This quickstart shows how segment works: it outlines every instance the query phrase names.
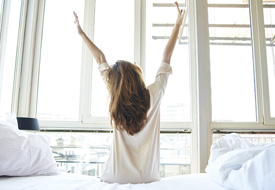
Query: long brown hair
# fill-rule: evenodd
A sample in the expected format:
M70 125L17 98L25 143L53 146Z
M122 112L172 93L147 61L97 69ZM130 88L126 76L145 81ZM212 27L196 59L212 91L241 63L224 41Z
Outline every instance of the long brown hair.
M109 112L110 112L111 125L115 127L119 130L125 130L128 134L133 135L139 132L143 127L147 121L147 113L150 107L150 96L149 92L144 83L141 70L138 66L129 62L120 60L116 62L108 72L106 78L108 89L110 96Z

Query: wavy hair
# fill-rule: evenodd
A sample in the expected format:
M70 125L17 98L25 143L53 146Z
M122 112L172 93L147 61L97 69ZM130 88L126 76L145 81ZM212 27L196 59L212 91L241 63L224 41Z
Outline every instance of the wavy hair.
M149 92L144 83L142 76L142 72L140 68L134 64L123 60L119 60L111 68L106 75L107 87L110 94L109 113L110 111L110 121L111 125L115 127L119 130L125 130L128 134L133 135L139 132L143 127L147 121L147 113L150 107L150 96Z

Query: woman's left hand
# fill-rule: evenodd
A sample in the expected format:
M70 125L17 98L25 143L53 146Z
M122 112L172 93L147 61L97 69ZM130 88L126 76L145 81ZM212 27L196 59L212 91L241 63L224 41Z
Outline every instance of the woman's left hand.
M79 35L80 35L84 33L79 23L78 17L76 13L74 12L73 12L75 19L74 23L76 24Z

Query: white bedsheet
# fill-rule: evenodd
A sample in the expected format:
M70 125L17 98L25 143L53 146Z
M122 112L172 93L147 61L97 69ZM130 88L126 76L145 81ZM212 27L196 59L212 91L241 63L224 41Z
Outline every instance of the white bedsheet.
M211 153L208 165L206 171L211 179L217 183L221 185L230 189L241 190L275 190L275 143L269 144L258 145L254 145L242 139L239 135L235 134L231 134L225 136L214 143L211 148Z
M71 190L110 190L114 189L119 190L168 190L175 190L179 189L184 190L224 190L226 189L213 182L209 178L207 174L193 174L174 177L164 178L160 181L146 184L111 184L100 182L98 178L88 176L72 174L63 174L55 176L44 176L22 177L0 177L0 189L3 190L64 190L62 189Z

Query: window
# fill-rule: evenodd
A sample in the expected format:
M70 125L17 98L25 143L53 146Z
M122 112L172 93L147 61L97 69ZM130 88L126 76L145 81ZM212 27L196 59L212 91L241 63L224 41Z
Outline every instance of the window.
M274 14L275 8L275 2L270 1L270 2L263 1L264 13L265 34L266 40L266 49L267 55L268 73L269 91L270 105L270 114L272 118L275 118L275 24L274 26L275 20L275 12Z
M0 64L0 112L11 112L12 104L13 91L14 77L17 55L17 45L18 41L17 40L20 24L20 19L21 1L11 1L3 3L5 1L1 1L1 13L0 13L3 25L1 23L1 48L2 48L0 53L1 57ZM5 6L5 11L9 11L7 13L3 12L3 6Z
M77 12L83 22L84 15L84 0L79 1L69 0L58 1L50 0L46 2L45 9L43 34L41 55L40 72L38 98L37 117L41 120L79 120L80 83L81 75L82 45L82 41L78 35L73 20L73 11ZM66 9L63 8L66 3Z
M146 19L147 26L143 23L135 24L135 20L141 16L143 10L139 10L135 6L137 2L124 0L114 1L110 0L94 1L79 1L72 0L59 2L49 1L45 4L43 35L41 51L40 71L37 110L37 117L41 120L75 121L92 124L99 123L104 123L105 127L109 127L108 114L108 95L106 87L98 72L98 66L95 60L92 59L90 53L84 53L88 49L83 44L81 38L77 35L75 27L71 20L74 9L78 14L79 18L86 33L104 53L109 64L115 64L116 60L127 60L141 66L145 73L145 81L148 86L153 82L157 70L162 58L162 54L177 17L176 6L172 3L162 3L165 1L146 1L146 8L147 14ZM162 121L169 122L191 122L191 97L189 53L189 32L188 25L186 23L183 34L182 39L176 46L172 59L173 75L170 77L167 92L162 104ZM142 43L146 45L146 55L135 53L136 49L140 49L140 44L135 44L136 38ZM146 38L142 36L137 37L137 33L146 27ZM110 18L106 16L106 12L113 17L111 19L119 22L110 22ZM163 11L169 13L168 16L162 16ZM60 9L66 3L67 9ZM86 11L88 7L95 11ZM145 60L144 63L139 63L138 60ZM186 6L186 2L179 6ZM176 83L180 85L171 85Z
M171 61L171 65L173 70L173 74L169 78L166 92L161 105L161 120L171 122L191 122L191 96L190 77L189 44L189 35L188 22L186 22L181 40L177 42ZM158 68L161 62L163 51L167 43L170 36L177 17L177 12L174 4L169 1L157 0L148 0L146 3L146 58L145 73L146 83L149 84L153 82ZM181 7L186 6L187 0L182 4L180 4Z
M109 64L113 64L118 60L127 60L135 63L141 67L145 74L146 85L152 83L162 58L162 54L177 17L175 4L168 1L146 1L146 22L136 23L137 17L143 17L143 6L139 8L135 7L140 1L117 0L84 1L69 0L71 1L47 1L45 5L43 34L41 52L37 115L43 127L68 127L74 130L78 127L86 128L109 128L108 113L108 95L106 87L98 72L98 65L89 52L78 35L72 20L72 11L76 11L82 26L86 33L104 53ZM52 137L52 150L60 169L74 173L79 173L96 176L101 176L103 164L108 157L112 137L110 133L75 133L49 133ZM191 122L191 95L189 53L189 30L187 22L185 26L181 41L177 44L172 59L173 74L170 78L161 113L163 122ZM191 134L161 133L161 155L160 176L165 177L191 173ZM146 44L146 56L142 53L136 53L137 49L141 49L140 44ZM147 27L146 36L136 34ZM163 16L162 11L170 13L168 17ZM186 6L186 1L179 6ZM66 10L61 8L66 4ZM107 14L112 16L112 22ZM180 82L179 86L172 85ZM141 64L139 60L146 60ZM61 122L66 120L75 122ZM42 122L52 120L52 122Z
M256 103L254 80L254 72L250 23L250 15L249 2L241 0L208 0L208 10L209 32L210 54L211 85L212 107L212 121L241 122L257 122L256 111Z
M78 133L68 132L62 133L46 132L47 135L51 136L51 148L59 169L64 172L70 171L72 173L76 173L94 176L101 176L104 164L109 156L110 147L112 142L112 133ZM166 177L192 173L190 165L191 160L190 143L190 134L160 134L160 177Z
M134 1L120 0L112 1L114 0L101 0L96 2L95 18L94 39L95 43L103 52L109 65L113 65L118 60L126 60L130 62L134 63L134 18L135 12ZM95 60L93 60L92 79L91 107L91 117L108 117L108 95L106 86L103 81L99 74L98 66ZM110 17L105 14L111 15L111 19Z

